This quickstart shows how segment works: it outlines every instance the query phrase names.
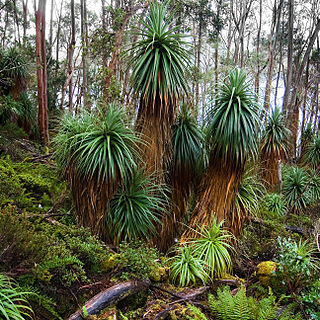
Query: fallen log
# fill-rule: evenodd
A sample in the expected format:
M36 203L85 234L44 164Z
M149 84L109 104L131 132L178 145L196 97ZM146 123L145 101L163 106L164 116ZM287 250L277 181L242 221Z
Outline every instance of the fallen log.
M120 301L129 296L140 291L146 290L149 287L150 283L149 281L129 281L127 282L123 282L113 286L101 292L85 303L84 308L80 309L70 316L67 320L81 320L85 319L83 316L83 310L85 309L88 315L93 315L97 314L108 306L116 304Z
M286 225L284 225L284 226L286 230L291 232L296 233L303 235L308 234L312 234L314 231L315 230L311 229L312 228L306 229L294 226ZM250 220L252 223L264 225L264 221L263 219L252 217Z
M209 286L202 287L195 289L191 290L190 289L188 293L183 292L177 293L175 293L164 288L154 285L150 285L150 289L154 289L159 290L168 294L177 299L182 300L192 300L196 298L197 296L201 295L206 292L209 288Z

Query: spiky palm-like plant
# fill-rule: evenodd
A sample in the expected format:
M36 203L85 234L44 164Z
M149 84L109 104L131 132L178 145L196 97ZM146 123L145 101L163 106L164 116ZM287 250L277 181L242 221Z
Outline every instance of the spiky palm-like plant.
M188 88L187 81L185 75L188 63L188 53L185 48L186 43L182 40L182 36L179 32L179 26L173 25L173 14L168 14L168 7L167 3L160 4L154 1L150 5L150 13L145 20L141 20L141 27L138 33L140 38L130 53L134 56L129 64L133 66L132 80L135 93L140 96L136 127L138 131L147 142L141 146L142 151L141 154L148 171L157 171L161 180L163 181L163 173L167 168L167 164L170 156L171 126L175 118L175 114L182 92L187 92Z
M232 215L230 211L235 199L235 195L237 194L247 159L251 156L253 159L257 154L257 136L259 120L259 107L256 102L256 98L251 90L244 73L239 70L236 70L229 73L229 75L222 85L216 101L211 113L211 119L208 129L208 138L211 148L207 173L202 180L202 192L196 206L189 225L194 229L198 225L208 225L212 214L216 215L218 221L225 220L230 226L232 223ZM189 228L184 234L186 238L191 235Z
M301 134L300 145L301 150L300 155L300 159L303 161L306 155L307 151L314 140L315 138L315 132L313 128L312 123L308 123L305 129L303 130Z
M193 190L199 179L200 174L203 168L205 160L204 143L204 135L195 118L187 108L183 106L172 129L172 144L173 150L171 163L169 173L169 177L172 193L172 204L173 202L172 214L164 216L163 220L159 245L163 251L173 244L174 239L181 231L188 208L188 202Z
M259 205L262 198L265 192L265 188L263 184L259 178L257 173L257 169L253 166L247 166L244 173L237 193L235 199L233 207L231 211L232 221L232 226L237 226L236 230L232 230L235 235L239 231L239 227L241 228L244 218L257 214L259 210Z
M310 143L306 152L306 162L310 164L314 170L320 170L320 136L317 136L312 143Z
M279 216L284 214L285 210L285 205L283 199L284 198L280 195L275 193L270 193L265 196L264 199L263 203L267 210L272 213L279 215Z
M193 239L189 242L193 248L194 252L194 255L204 262L205 270L210 276L212 280L215 276L219 278L223 277L227 272L231 270L231 258L228 250L232 250L232 247L228 241L232 239L232 235L225 230L223 228L224 221L223 220L218 223L214 218L212 222L209 226L201 226L199 230L195 230L198 236L197 238Z
M266 126L262 136L260 149L261 165L261 176L267 187L274 188L279 182L278 172L279 168L279 160L281 160L285 157L287 150L289 140L290 130L286 128L282 113L279 108L275 108L272 112L268 118Z
M17 48L12 47L7 50L0 53L0 83L1 87L5 89L5 94L10 93L15 100L19 98L21 93L25 87L25 81L27 74L27 64L24 58L21 54Z
M109 202L117 191L121 183L129 179L136 166L135 158L137 158L136 145L139 140L135 135L128 125L124 111L115 105L108 105L105 112L100 110L96 113L89 114L84 112L82 114L75 117L68 115L63 119L61 128L55 140L56 146L56 157L64 175L70 184L78 220L81 225L88 226L96 234L101 234L102 228L102 221L106 213Z
M286 170L284 175L283 192L283 196L285 201L288 206L288 208L292 209L294 213L299 213L303 211L308 205L312 203L312 189L310 183L310 178L306 170L302 168L295 167L291 167Z
M170 258L172 262L171 267L171 277L174 282L179 277L179 285L183 287L184 286L188 286L190 282L195 283L198 279L205 283L208 278L208 274L204 271L204 261L195 256L192 248L187 246L182 246L178 248L178 251L174 257Z
M120 186L118 191L111 200L107 215L106 215L104 227L107 229L111 239L116 245L122 240L129 241L141 238L148 239L156 234L156 230L155 223L159 223L161 219L161 214L165 214L166 200L165 188L155 183L153 177L147 177L143 174L142 170L138 170Z

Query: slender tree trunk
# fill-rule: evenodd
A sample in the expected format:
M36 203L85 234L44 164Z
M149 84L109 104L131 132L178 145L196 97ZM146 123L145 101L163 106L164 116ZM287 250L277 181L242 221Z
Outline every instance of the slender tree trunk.
M306 72L305 87L304 97L302 107L302 117L301 132L303 132L305 128L306 117L307 99L308 95L309 79L309 72L310 60L309 58L307 64L306 68Z
M17 10L16 1L17 0L13 0L14 8L14 19L16 24L18 39L19 44L21 44L20 33L19 23Z
M105 81L104 99L109 102L113 99L108 89L110 88L111 82L113 77L116 77L116 69L117 65L119 62L119 58L122 41L124 32L131 17L136 11L144 7L146 5L144 4L140 4L130 9L126 13L123 19L121 26L115 35L115 41L114 48L113 50L111 59L108 65L108 70L107 75Z
M60 43L60 39L61 25L62 13L63 5L64 1L61 1L61 3L59 15L57 28L56 41L56 64L55 71L56 77L58 76L59 64L59 57Z
M45 18L46 0L39 0L38 7L36 14L36 53L37 69L38 91L38 118L39 126L41 137L42 142L46 144L49 140L48 129L47 99L47 78L46 59L45 36Z
M202 38L202 18L200 15L199 30L198 36L197 55L197 68L199 73L200 73L201 63L201 56ZM196 90L195 95L195 101L196 109L198 109L199 99L199 80L197 80L195 90Z
M280 51L279 61L279 65L277 75L275 90L274 101L274 105L277 106L277 102L278 92L280 77L281 73L282 59L283 54L282 49L282 41L280 41L280 47L279 51Z
M23 5L23 40L25 43L26 38L27 28L28 23L27 21L28 5L28 0L26 0L26 2L23 1L22 3Z
M87 79L87 53L88 47L87 26L87 17L86 0L81 0L81 29L82 51L82 71L83 75L82 88L82 93L84 105L86 108L90 110L90 106L88 102L88 93L87 88L88 84Z
M294 8L294 2L293 0L289 0L289 11L288 32L288 46L287 63L287 67L286 84L284 97L283 102L283 108L284 112L288 113L288 104L289 100L292 81L293 71L293 30Z
M260 83L260 56L260 43L261 37L262 19L262 0L260 0L259 3L259 22L257 38L256 55L257 53L257 71L255 77L255 92L258 96L259 95Z
M106 13L105 0L101 0L102 10L102 26L103 30L106 30Z
M75 44L75 21L74 4L74 0L71 0L71 37L68 52L68 72L69 76L72 75L73 71L73 56ZM69 97L69 110L72 111L73 107L73 84L72 77L70 78L69 87L69 93L68 91Z
M318 34L320 30L320 18L318 18L317 22L311 35L308 43L307 48L303 56L302 62L297 70L296 75L294 80L294 84L289 105L287 119L287 124L290 129L291 133L291 139L290 150L289 155L291 159L295 157L298 132L299 120L299 107L300 103L298 103L297 94L301 87L301 80L308 60L312 49Z
M54 0L51 0L51 5L50 18L49 39L49 49L48 51L49 55L49 59L53 58L52 57L53 40L53 14L54 4Z

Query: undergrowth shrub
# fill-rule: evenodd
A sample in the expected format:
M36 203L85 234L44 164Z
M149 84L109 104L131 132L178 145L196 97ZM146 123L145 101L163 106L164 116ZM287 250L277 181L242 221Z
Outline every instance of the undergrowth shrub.
M8 157L0 158L0 178L1 182L0 189L0 207L8 203L11 203L15 205L20 209L34 212L45 209L49 209L52 205L54 201L59 195L64 187L64 184L58 180L55 170L46 165L40 164L36 164L31 162L25 161L15 163Z
M281 239L279 236L278 243L279 252L276 260L277 264L277 268L271 282L274 293L278 295L285 294L289 301L293 302L297 310L303 309L305 314L307 314L313 319L319 319L320 311L320 287L319 278L320 260L315 257L316 251L313 244L306 241L295 241L291 239Z
M269 212L274 213L278 215L283 215L285 212L285 204L283 200L281 195L275 193L266 194L263 200L263 204Z
M121 269L121 273L120 277L122 280L135 279L148 279L150 274L153 270L153 268L159 266L160 264L158 259L159 255L156 249L150 247L146 244L140 241L129 243L124 242L119 245L119 254L120 252L119 261L119 265Z
M1 254L0 265L0 271L9 271L18 275L17 279L20 285L27 288L34 288L33 291L40 292L44 296L56 301L60 295L57 295L57 290L62 290L67 297L70 293L67 288L78 287L103 272L103 265L104 261L108 260L110 255L109 250L105 248L104 244L91 235L89 231L83 228L77 228L59 223L52 225L39 220L35 220L31 223L12 206L8 206L0 210L0 250ZM128 273L132 265L128 264ZM50 307L50 302L46 304Z
M276 260L277 264L277 268L275 275L274 289L278 294L283 293L291 295L300 293L303 289L314 281L319 273L320 265L320 261L314 256L316 251L313 245L306 241L301 240L298 242L290 239L283 239L279 237L278 240L278 257Z

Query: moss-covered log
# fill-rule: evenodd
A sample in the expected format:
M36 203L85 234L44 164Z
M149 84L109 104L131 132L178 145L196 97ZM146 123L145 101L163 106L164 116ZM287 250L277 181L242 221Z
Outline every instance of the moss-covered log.
M97 314L108 306L116 304L120 301L129 296L140 291L142 291L148 288L150 284L149 281L129 281L127 282L123 282L113 286L101 292L89 300L84 306L84 308L80 309L68 318L68 320L80 320L84 319L83 314L83 310L85 309L88 315L93 315Z

